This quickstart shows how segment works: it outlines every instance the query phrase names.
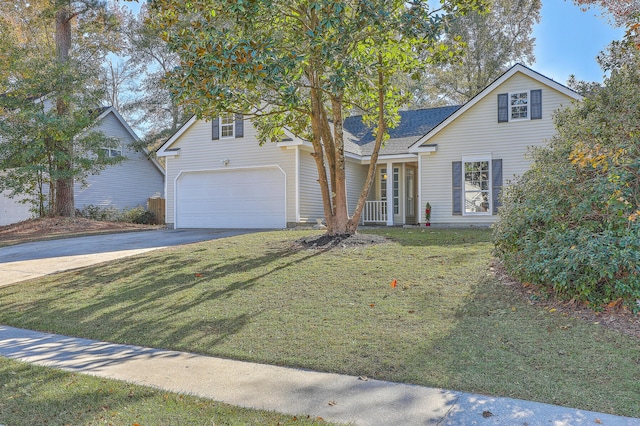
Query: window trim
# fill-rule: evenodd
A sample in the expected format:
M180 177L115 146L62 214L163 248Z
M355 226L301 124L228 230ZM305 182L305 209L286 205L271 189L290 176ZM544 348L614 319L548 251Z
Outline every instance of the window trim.
M461 212L462 216L489 216L493 215L493 163L491 154L486 154L484 155L479 155L463 156L461 159L461 186L462 184L461 193L462 198L461 201ZM465 171L465 164L475 162L488 162L488 178L487 176L488 188L486 191L488 203L488 207L486 211L474 212L468 212L466 208L466 196L467 192L466 188ZM483 192L485 191L481 190L479 191Z
M508 122L517 121L523 121L530 120L531 112L531 90L525 90L521 91L514 91L508 93ZM513 111L514 105L512 105L512 95L521 95L525 93L527 97L526 108L526 116L522 117L514 118L513 115Z
M228 113L219 117L218 118L219 127L218 125L219 132L219 139L232 139L236 137L236 115L232 113ZM231 135L223 135L224 131L230 128L231 130ZM223 118L228 119L230 117L232 121L223 124Z

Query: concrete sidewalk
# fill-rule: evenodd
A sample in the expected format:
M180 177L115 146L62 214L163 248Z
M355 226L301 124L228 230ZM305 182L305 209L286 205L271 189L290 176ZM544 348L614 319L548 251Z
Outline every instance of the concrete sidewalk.
M497 398L460 392L387 382L358 377L316 372L216 358L187 353L108 343L37 332L4 326L0 326L0 356L80 373L121 380L171 391L195 395L239 406L270 410L295 415L306 414L333 422L372 426L381 425L587 425L640 425L640 419L621 417L544 404L506 398Z

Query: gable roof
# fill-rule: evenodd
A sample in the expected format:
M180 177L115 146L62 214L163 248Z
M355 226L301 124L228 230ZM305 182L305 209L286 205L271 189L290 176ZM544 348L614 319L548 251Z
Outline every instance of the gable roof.
M501 85L507 80L517 73L521 73L567 96L576 100L582 100L582 96L569 88L529 68L521 64L516 64L508 70L461 107L440 123L425 134L409 148L409 152L416 153L420 151L420 147L424 144L453 121L476 104L491 92Z
M98 123L110 114L113 114L122 126L133 139L135 141L139 143L140 139L133 129L132 129L120 114L113 106L108 107L102 107L95 111L98 115L95 121ZM147 157L154 165L164 176L165 170L159 162L155 158L150 155L149 151L145 148L143 148L143 151Z

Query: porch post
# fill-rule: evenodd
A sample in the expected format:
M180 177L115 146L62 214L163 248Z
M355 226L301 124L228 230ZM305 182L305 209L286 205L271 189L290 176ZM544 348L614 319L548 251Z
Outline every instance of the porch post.
M386 162L387 177L386 182L387 204L387 226L393 226L394 222L394 217L393 204L394 200L393 187L392 183L393 181L393 162Z

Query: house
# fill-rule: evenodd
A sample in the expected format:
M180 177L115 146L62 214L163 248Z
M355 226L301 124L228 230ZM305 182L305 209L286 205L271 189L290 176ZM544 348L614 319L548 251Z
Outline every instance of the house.
M431 223L436 224L469 225L488 225L496 221L501 187L528 169L529 164L525 156L529 147L543 145L556 133L552 117L554 111L580 100L581 96L564 86L518 63L464 105L402 112L399 127L389 130L390 136L377 159L375 180L363 213L363 223L397 225L425 223L424 210L427 203L431 205ZM247 119L230 114L210 121L191 119L156 152L167 160L165 185L167 225L176 228L282 228L300 223L315 223L324 217L312 145L285 130L288 139L259 147L255 130ZM344 121L348 208L353 211L367 173L374 141L371 131L363 125L360 117L349 117Z
M164 170L157 161L150 159L146 153L134 150L133 143L139 141L138 137L118 112L112 107L101 109L95 125L91 130L99 130L109 137L116 137L122 142L119 147L107 149L110 156L125 156L125 160L115 165L107 167L98 174L88 176L84 182L75 182L74 186L75 198L75 208L81 209L89 205L104 207L110 207L122 210L139 206L145 206L148 198L155 196L162 197L164 188ZM18 203L19 198L10 198L4 193L0 193L0 226L22 221L33 217L29 204Z

